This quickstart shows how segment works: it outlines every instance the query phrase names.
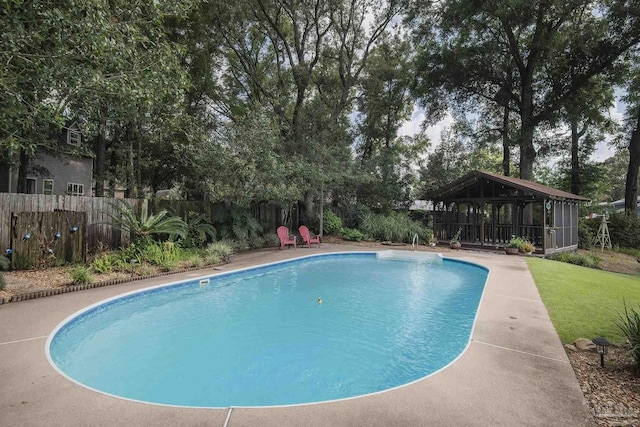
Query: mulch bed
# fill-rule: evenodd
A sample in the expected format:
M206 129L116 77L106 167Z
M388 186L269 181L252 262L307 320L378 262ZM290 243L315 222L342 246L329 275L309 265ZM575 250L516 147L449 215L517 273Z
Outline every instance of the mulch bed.
M640 376L635 373L633 361L628 352L628 347L618 346L611 346L605 358L605 367L601 368L599 355L592 351L567 352L568 356L585 397L588 402L597 425L602 426L640 426Z

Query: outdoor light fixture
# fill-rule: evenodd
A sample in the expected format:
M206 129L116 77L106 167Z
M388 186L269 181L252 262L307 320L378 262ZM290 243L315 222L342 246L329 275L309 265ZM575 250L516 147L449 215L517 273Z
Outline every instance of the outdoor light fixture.
M599 338L595 338L591 341L596 345L596 351L600 356L600 361L601 367L605 368L604 367L604 355L607 354L607 347L611 345L611 343L606 339L602 337L597 337Z

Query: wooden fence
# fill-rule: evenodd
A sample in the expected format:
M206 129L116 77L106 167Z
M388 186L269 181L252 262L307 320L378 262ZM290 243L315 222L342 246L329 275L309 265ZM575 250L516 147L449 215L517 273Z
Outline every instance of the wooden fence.
M12 269L27 269L35 267L44 268L66 263L77 263L86 261L85 235L87 228L87 212L71 212L57 211L55 212L29 212L13 213L12 218L12 223L10 239L10 246L12 253L10 259Z
M205 214L206 218L217 227L231 220L229 206L223 203L171 200L121 199L90 197L0 193L0 255L8 249L15 250L18 259L20 253L32 253L32 267L38 267L38 263L50 262L52 257L34 257L39 251L51 249L48 245L57 232L61 233L59 240L67 241L67 233L75 223L79 228L78 233L73 237L79 241L70 240L64 249L64 260L77 262L85 260L87 250L94 252L109 248L117 248L128 244L129 236L110 226L111 218L109 213L116 215L115 205L120 201L128 202L137 212L147 209L151 214L166 209L182 217L189 211ZM250 212L268 230L274 230L280 225L284 224L294 229L298 226L298 214L296 208L285 212L276 204L265 202L252 204ZM32 241L23 238L30 230L34 232ZM60 242L54 242L58 252L64 245ZM82 248L82 259L74 250ZM22 213L40 214L35 216L23 216ZM82 219L74 213L83 213ZM60 213L48 216L43 213Z
M109 224L111 219L107 212L115 213L114 204L117 199L90 197L0 193L0 253L4 253L6 249L11 248L12 215L27 212L53 212L57 211L76 212L86 212L86 227L82 230L85 247L90 250L103 247L114 248L127 244L129 236L114 229ZM128 202L138 211L148 203L145 199L123 199Z

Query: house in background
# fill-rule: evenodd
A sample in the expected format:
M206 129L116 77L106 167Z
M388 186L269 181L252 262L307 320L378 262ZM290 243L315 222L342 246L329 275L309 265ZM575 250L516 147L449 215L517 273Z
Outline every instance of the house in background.
M50 154L43 150L38 150L30 160L27 175L27 194L63 195L92 196L93 158L83 146L83 137L80 127L74 122L69 122L63 128L61 133L56 136L55 140L58 146L58 154ZM8 192L13 193L17 192L18 167L6 167L0 163L0 192Z
M621 199L610 203L607 203L607 205L612 206L615 210L617 212L624 212L625 200L626 199ZM640 196L637 197L636 210L636 215L640 217Z

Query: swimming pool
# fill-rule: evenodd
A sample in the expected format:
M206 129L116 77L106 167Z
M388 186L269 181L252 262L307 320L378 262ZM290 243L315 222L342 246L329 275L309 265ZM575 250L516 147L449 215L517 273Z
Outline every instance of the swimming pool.
M314 256L212 277L208 284L195 280L150 289L98 303L64 321L49 337L46 348L51 362L65 376L89 388L115 396L152 403L197 407L261 406L297 404L348 398L394 388L420 379L444 367L457 357L467 346L488 271L476 265L440 258L413 260L384 257L384 253L350 253Z

